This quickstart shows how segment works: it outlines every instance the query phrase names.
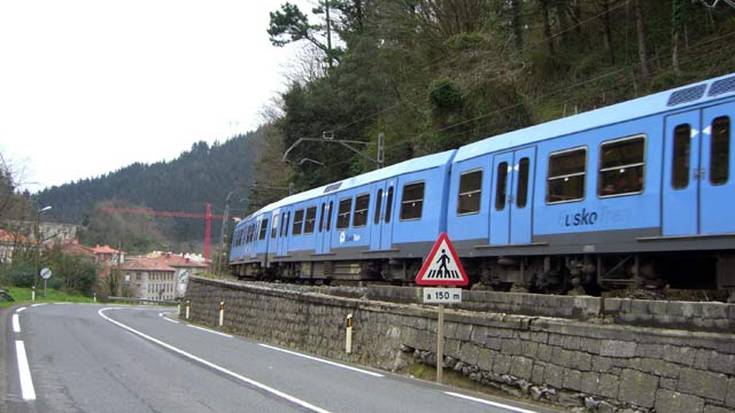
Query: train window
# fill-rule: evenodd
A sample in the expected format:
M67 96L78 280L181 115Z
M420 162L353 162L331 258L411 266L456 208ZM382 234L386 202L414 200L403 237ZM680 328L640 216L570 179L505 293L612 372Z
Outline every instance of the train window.
M251 243L253 239L253 237L255 226L256 225L252 224L248 226L246 243Z
M495 206L495 210L503 210L506 204L507 186L508 162L501 162L497 168L496 183Z
M400 216L400 220L420 219L422 215L422 211L424 195L424 190L425 184L421 181L420 183L408 184L403 187L403 191L401 205Z
M353 227L358 227L365 226L368 219L368 215L370 196L369 194L364 194L357 197L355 203L355 209L353 219Z
M374 216L374 223L375 225L379 224L380 218L381 209L383 193L383 189L379 189L376 196L376 201Z
M598 177L598 195L602 197L607 196L639 193L643 190L645 158L645 136L640 136L615 140L610 142L602 143L600 151L600 163Z
M681 124L676 127L674 131L674 137L672 165L672 185L674 189L682 189L687 187L689 183L690 150L691 142L691 128L689 124Z
M730 131L730 120L728 116L723 116L715 119L712 123L710 162L710 171L709 176L710 182L714 185L718 185L726 183L729 177Z
M267 234L267 233L269 221L267 218L261 221L261 224L259 234L259 240L264 240Z
M457 210L457 214L469 214L478 213L480 209L482 178L482 170L478 170L465 173L460 176Z
M586 148L579 148L550 155L548 165L546 202L550 203L565 202L583 199L584 195L586 167Z
M384 221L386 222L384 223L390 223L392 215L393 199L394 191L394 187L390 186L388 190L386 204L385 217Z
M350 219L350 215L352 204L352 198L347 198L340 201L339 204L337 224L336 226L338 229L347 228L349 225Z
M519 208L524 208L527 204L528 196L528 192L530 169L530 161L528 157L524 157L519 161L518 168L518 180L516 196L516 206Z
M333 201L330 201L328 206L326 207L327 219L326 227L326 231L330 231L331 230L331 226L333 205Z
M281 215L281 221L280 234L278 234L282 237L286 235L285 234L287 230L287 226L288 224L286 220L286 212L283 212Z
M314 232L315 223L316 219L316 206L312 206L314 207L309 207L306 212L306 219L304 231L305 234L309 234Z
M271 239L276 238L277 233L278 221L278 216L277 214L273 216L271 232Z
M304 211L305 210L301 209L295 212L294 216L292 232L292 235L299 235L302 233L304 218Z
M282 227L284 232L284 236L288 236L288 231L290 220L290 212L289 210L286 214L285 220L283 222Z
M320 216L319 224L318 228L318 232L322 232L324 229L324 221L325 209L326 203L322 203L321 205Z

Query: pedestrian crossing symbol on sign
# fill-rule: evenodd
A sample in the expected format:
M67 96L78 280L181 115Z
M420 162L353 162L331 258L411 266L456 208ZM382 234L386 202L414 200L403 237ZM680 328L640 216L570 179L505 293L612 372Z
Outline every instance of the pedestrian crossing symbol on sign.
M416 284L426 286L437 285L464 286L468 284L469 280L465 272L453 246L446 233L442 232L425 260L415 279Z

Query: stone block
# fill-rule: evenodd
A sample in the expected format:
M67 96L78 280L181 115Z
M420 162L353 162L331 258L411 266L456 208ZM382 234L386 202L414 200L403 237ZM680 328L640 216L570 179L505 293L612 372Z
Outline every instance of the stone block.
M714 352L710 352L713 354L709 360L709 370L716 372L719 372L735 376L735 354L725 354Z
M696 353L694 362L693 367L697 369L705 370L709 369L710 361L716 353L710 350L700 349Z
M578 371L569 369L564 369L564 374L562 382L562 387L568 389L576 391L581 391L581 387L582 373Z
M603 340L600 347L600 354L604 356L622 358L627 358L634 357L636 350L636 343L632 342L615 340Z
M467 364L472 365L476 365L478 356L478 347L470 342L463 342L460 349L460 360Z
M583 372L581 379L581 391L588 394L596 394L599 383L599 374L594 372Z
M549 334L548 339L548 344L550 345L557 346L561 347L565 336L560 335L556 334Z
M681 367L675 364L667 362L662 360L645 358L640 358L631 360L630 367L637 368L645 372L669 378L678 378Z
M599 380L597 392L599 395L613 399L617 398L618 394L619 380L618 376L610 374L602 374L599 376Z
M534 358L535 358L538 352L539 344L531 341L521 342L521 354L527 357Z
M591 360L592 356L586 353L575 352L571 360L572 368L579 370L588 371L591 369Z
M704 400L698 397L664 389L659 389L656 394L655 407L657 412L676 413L702 413L704 408Z
M619 391L619 400L630 403L649 408L654 406L655 398L659 380L656 376L629 369L624 369L620 378Z
M497 337L487 337L485 344L485 346L494 350L501 350L502 346L502 339Z
M551 361L552 355L552 351L554 347L546 345L540 345L538 349L537 356L538 360L547 362Z
M678 385L678 390L685 393L696 395L723 402L726 397L728 384L726 375L719 374L688 368L683 368L681 372Z
M521 341L518 339L505 339L502 341L501 350L505 355L517 355L521 354Z
M727 392L725 404L730 407L731 407L735 408L735 377L729 379L728 389Z
M550 364L545 367L544 380L545 384L558 388L562 388L562 381L564 377L564 368L554 365Z
M697 351L696 349L689 347L674 346L670 345L664 346L663 358L664 360L688 366L692 366L694 362Z
M510 356L500 353L495 356L495 359L493 365L493 373L500 375L509 373L510 368Z
M494 355L492 350L484 348L479 348L477 351L477 366L481 369L487 371L492 371L492 366Z
M609 371L612 366L612 359L607 357L597 356L592 356L592 370L603 373Z
M532 370L531 381L531 382L535 384L542 384L544 380L544 365L540 364L541 363L535 362Z
M511 357L511 363L510 374L519 378L529 380L531 377L533 365L533 360L525 357Z
M728 409L728 408L711 405L707 405L704 409L703 413L732 413L733 411L732 409Z
M661 378L660 381L659 386L664 389L672 390L676 390L678 381L679 380L667 378Z
M582 338L577 336L567 336L563 338L562 343L562 348L570 350L580 350L582 347Z

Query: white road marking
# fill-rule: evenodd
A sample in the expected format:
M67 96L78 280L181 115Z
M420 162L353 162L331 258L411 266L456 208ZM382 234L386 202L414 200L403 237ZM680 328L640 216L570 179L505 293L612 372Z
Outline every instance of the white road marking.
M167 321L173 323L179 324L179 321L171 319L167 317L163 316L162 318Z
M17 313L12 315L12 326L14 333L20 333L21 331L19 320L19 316Z
M188 324L187 325L187 326L193 328L207 332L211 333L230 338L233 338L233 336L220 332L206 328L194 325Z
M48 303L35 303L37 304L32 304L31 307L36 307L45 305Z
M17 309L16 308L15 313L20 313L24 311L25 309L26 311L26 307L21 307Z
M17 340L15 341L16 347L16 352L22 397L26 401L36 400L36 396L25 349L23 341Z
M332 413L327 410L314 405L247 377L241 375L173 346L132 328L105 315L104 312L108 310L121 308L110 307L99 309L98 314L104 319L128 331L165 348L220 372L243 382L258 389L265 391L289 402L314 412L321 413Z
M384 375L382 374L354 367L323 359L308 355L285 349L277 347L262 343L259 344L259 345L266 348L282 352L315 361L346 369L369 375L376 377L384 377Z
M450 392L443 392L446 394L451 396L460 398L483 404L504 409L509 410L520 413L538 413L538 412L517 407L500 403L478 398L458 393Z

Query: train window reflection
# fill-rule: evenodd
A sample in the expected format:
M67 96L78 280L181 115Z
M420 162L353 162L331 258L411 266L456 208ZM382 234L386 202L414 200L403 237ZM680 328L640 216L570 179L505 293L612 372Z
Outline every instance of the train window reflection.
M267 234L267 233L269 221L267 218L261 221L261 224L258 239L260 240L264 240Z
M553 154L549 158L549 165L547 179L547 186L546 203L565 202L583 199L584 195L586 168L586 148L580 148Z
M349 226L350 219L350 215L352 204L352 198L347 198L340 201L339 205L337 223L336 227L339 229L346 228Z
M726 115L713 120L712 127L710 161L710 174L709 172L710 182L714 185L718 185L726 183L729 177L730 137L730 119Z
M301 209L297 211L296 210L294 217L293 224L292 235L300 235L302 232L304 217L304 211L305 210Z
M309 234L314 232L315 223L316 219L316 206L312 206L314 207L309 207L306 212L306 219L305 223L304 232L305 234Z
M598 177L598 196L607 196L640 193L643 189L645 158L645 136L636 136L629 138L621 139L601 144L600 153L600 167Z
M682 189L687 187L689 182L690 157L691 135L691 128L689 124L681 124L676 127L674 131L674 137L672 165L672 185L674 189Z
M381 213L381 207L383 195L383 189L379 189L376 196L376 202L374 216L374 223L375 225L379 224L380 217Z
M516 199L516 204L518 208L523 208L527 205L528 195L529 178L530 166L530 161L528 157L523 157L519 162L518 169L518 179Z
M480 208L482 177L482 170L478 170L465 173L460 176L457 212L459 214L470 214L479 212Z
M367 222L368 216L368 211L370 198L370 194L364 194L357 197L355 203L355 209L353 219L353 227L358 227L365 226Z
M401 204L400 217L401 220L416 219L420 219L422 215L422 211L424 195L424 182L410 184L403 186L403 191Z
M496 182L495 209L499 211L504 209L506 204L507 189L508 167L508 162L501 162L497 167Z

